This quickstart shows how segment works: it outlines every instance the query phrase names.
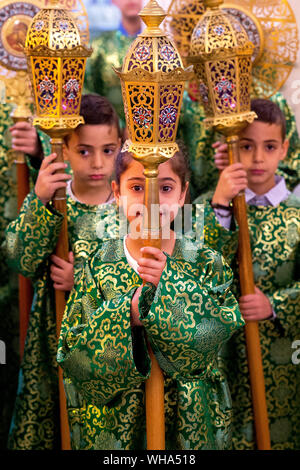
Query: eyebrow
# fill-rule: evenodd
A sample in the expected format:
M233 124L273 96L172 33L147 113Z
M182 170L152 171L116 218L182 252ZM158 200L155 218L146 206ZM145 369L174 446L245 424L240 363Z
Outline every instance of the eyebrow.
M177 182L172 178L170 177L166 177L164 178L158 178L158 179L160 182L171 181L175 183ZM145 178L135 177L131 177L130 179L129 177L127 181L139 181L144 182L145 180Z
M278 142L280 141L275 139L269 139L271 140L266 140L262 141L265 143L269 143ZM250 139L245 137L243 137L239 140L241 141L245 141L254 142L254 139Z
M77 148L81 147L94 148L94 146L88 144L82 143L76 145ZM113 142L111 143L103 144L102 146L106 147L111 146L116 146L118 145Z

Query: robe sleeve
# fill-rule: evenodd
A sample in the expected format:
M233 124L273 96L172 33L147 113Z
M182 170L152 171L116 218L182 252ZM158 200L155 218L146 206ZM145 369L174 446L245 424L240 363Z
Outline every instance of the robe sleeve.
M148 339L162 369L173 378L187 380L204 379L210 377L221 345L229 339L235 330L244 325L237 302L230 290L232 279L232 273L220 254L207 248L198 251L196 262L184 262L167 257L167 262L157 289L148 284L142 290L139 303L140 319L145 327Z
M56 246L60 231L63 219L62 215L53 209L45 207L33 191L26 196L17 218L10 223L6 229L4 248L9 266L23 275L34 280L39 278L42 265L53 252Z
M291 329L299 327L300 309L300 245L298 244L295 263L292 275L293 280L286 285L282 287L266 293L269 300L276 315L275 319L270 320L279 331L283 335ZM298 329L295 333L298 334Z
M62 324L58 348L57 360L64 370L64 375L69 378L82 396L90 403L100 406L110 402L118 395L124 391L139 385L150 375L150 359L147 352L145 339L142 335L132 334L130 323L130 313L132 297L138 285L130 288L123 294L109 300L105 300L101 292L97 279L93 274L93 266L87 264L79 281L72 291L68 301ZM139 364L137 368L134 358L133 342L139 343Z

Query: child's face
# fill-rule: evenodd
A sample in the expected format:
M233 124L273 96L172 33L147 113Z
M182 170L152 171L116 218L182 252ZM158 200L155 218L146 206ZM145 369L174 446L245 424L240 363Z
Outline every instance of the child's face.
M99 190L107 186L114 171L114 162L120 146L120 141L116 127L107 125L84 125L70 135L68 143L65 147L65 157L70 163L73 173L73 177L74 183L84 185L87 191L90 188L99 188Z
M138 15L141 10L143 6L143 1L141 0L113 0L113 2L120 10L123 16L129 17L133 17L138 16Z
M134 226L138 228L138 221L142 220L143 209L144 205L145 183L145 177L143 173L144 169L143 165L132 158L127 169L120 177L120 187L113 181L112 185L115 197L118 205L122 206L124 212L127 218L130 223L134 222ZM188 186L186 182L186 187L182 188L181 182L179 177L172 169L170 162L168 161L159 165L158 184L159 190L160 218L162 227L169 224L175 218L179 208L183 206Z
M240 134L240 160L247 172L248 180L248 187L257 194L264 194L274 187L275 183L275 173L278 167L279 162L285 158L288 148L288 141L282 141L281 126L276 124L271 124L255 121Z

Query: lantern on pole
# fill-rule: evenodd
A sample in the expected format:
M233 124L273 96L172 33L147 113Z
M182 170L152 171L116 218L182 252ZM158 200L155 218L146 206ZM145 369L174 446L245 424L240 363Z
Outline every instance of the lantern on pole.
M56 0L52 0L51 5L41 10L35 15L27 32L25 48L34 97L35 109L36 113L32 122L51 137L50 141L52 152L57 154L56 162L63 162L63 138L79 125L84 123L83 118L79 115L86 60L91 53L91 50L82 45L79 31L74 20L66 10L58 7ZM66 193L64 188L56 191L53 199L54 207L65 216L55 254L67 261L69 250L66 210ZM69 449L70 441L62 376L62 372L59 367L59 384L61 415L61 423L62 445L63 449ZM56 318L57 336L59 335L61 322L65 307L65 295L64 291L55 290L56 306Z
M249 40L246 32L237 19L219 8L224 0L205 0L207 11L200 19L192 34L190 54L189 60L194 64L194 68L199 84L201 99L205 109L207 118L204 122L206 126L213 127L226 137L230 164L239 161L239 134L248 124L253 122L256 116L250 109L250 99L251 77L253 45ZM248 322L245 326L245 331L256 434L258 449L270 450L270 440L261 353L258 326L257 322ZM252 264L252 260L245 199L242 193L235 197L233 202L235 216L239 226L239 271L241 291L242 295L251 294L255 292Z
M174 44L159 27L166 15L164 11L155 0L150 0L139 15L147 26L143 32L134 40L125 57L122 68L116 71L121 81L125 114L129 137L123 147L122 151L127 151L132 153L134 159L143 164L145 179L145 206L142 236L146 245L160 247L158 172L158 166L173 156L178 150L178 146L175 142L183 94L186 80L191 78L191 71L183 69L182 60ZM152 364L151 375L146 384L146 410L147 448L151 450L163 450L165 445L164 424L164 386L162 373L152 352L149 347ZM156 214L153 208L157 208Z

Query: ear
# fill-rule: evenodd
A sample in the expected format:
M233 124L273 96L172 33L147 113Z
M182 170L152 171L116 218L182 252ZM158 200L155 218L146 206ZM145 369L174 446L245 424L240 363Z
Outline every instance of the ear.
M120 192L119 187L116 181L114 179L111 184L112 190L114 194L114 197L118 206L119 206L120 200Z
M182 190L179 201L179 206L182 207L183 207L183 206L185 202L187 192L189 185L189 183L188 180L185 184L185 186Z
M283 143L282 146L282 154L280 160L284 160L284 159L286 156L288 152L289 146L289 140L286 139Z

